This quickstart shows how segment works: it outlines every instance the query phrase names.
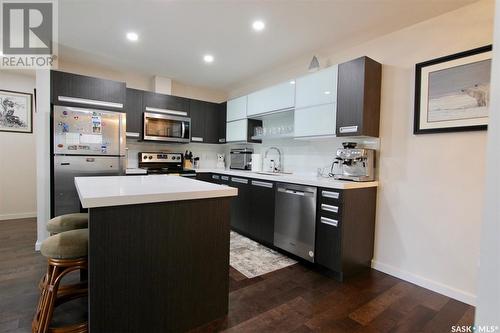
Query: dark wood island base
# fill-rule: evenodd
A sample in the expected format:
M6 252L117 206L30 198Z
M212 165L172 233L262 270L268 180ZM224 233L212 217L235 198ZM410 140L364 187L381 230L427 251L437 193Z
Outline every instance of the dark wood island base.
M226 315L228 310L229 241L230 233L230 197L117 206L90 208L89 237L89 332L172 332L185 331Z

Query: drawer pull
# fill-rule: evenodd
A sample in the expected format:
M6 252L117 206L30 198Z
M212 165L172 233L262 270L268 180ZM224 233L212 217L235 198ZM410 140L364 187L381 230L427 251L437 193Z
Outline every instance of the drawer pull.
M98 106L114 108L123 109L123 104L119 103L103 101L88 99L74 97L62 96L58 96L58 101L63 102L76 103L90 105L94 106Z
M322 192L322 196L327 198L338 199L339 199L340 194L339 192L323 191Z
M191 137L191 141L194 142L202 142L205 140L201 137Z
M248 180L247 179L239 178L232 177L231 180L231 181L244 184L248 184Z
M217 175L212 175L212 179L217 179L217 180L221 178Z
M136 132L126 132L126 137L133 138L138 138L140 137L140 133Z
M324 217L321 217L320 220L321 223L336 227L338 226L338 220L336 220Z
M325 204L321 204L321 209L324 211L332 212L334 213L338 213L338 209L339 210L338 206L329 205Z
M221 179L225 181L228 181L229 179L229 177L227 176L221 176Z
M339 128L340 133L353 133L358 131L358 126L344 126Z
M188 114L187 112L183 111L179 111L166 109L160 108L150 107L146 107L145 110L150 112L154 112L167 114L183 116L187 116Z
M269 188L273 188L273 183L264 182L258 181L253 181L252 179L252 185L263 187Z

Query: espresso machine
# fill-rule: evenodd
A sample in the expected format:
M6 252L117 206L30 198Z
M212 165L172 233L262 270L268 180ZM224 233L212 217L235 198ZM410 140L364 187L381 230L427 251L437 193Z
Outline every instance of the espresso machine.
M344 148L337 149L335 159L332 165L332 171L331 173L334 179L357 181L357 182L372 181L375 179L374 171L375 165L375 151L372 149L356 148L356 143L350 142L346 142L342 144Z

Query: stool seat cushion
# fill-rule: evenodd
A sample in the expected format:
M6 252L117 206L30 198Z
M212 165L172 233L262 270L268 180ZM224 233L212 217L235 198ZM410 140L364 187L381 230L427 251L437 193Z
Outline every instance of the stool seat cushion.
M86 257L88 252L88 229L78 229L64 232L51 236L41 243L41 254L46 257L56 259L71 259L75 258Z
M47 222L47 231L52 234L55 234L71 230L86 228L88 227L88 213L73 213L71 214L67 214L55 217Z

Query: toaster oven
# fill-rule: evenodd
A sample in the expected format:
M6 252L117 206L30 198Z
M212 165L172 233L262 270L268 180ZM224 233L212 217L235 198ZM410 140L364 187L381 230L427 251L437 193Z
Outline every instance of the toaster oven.
M251 169L251 163L252 159L253 149L249 148L241 148L237 149L231 149L230 154L230 169L249 170Z

